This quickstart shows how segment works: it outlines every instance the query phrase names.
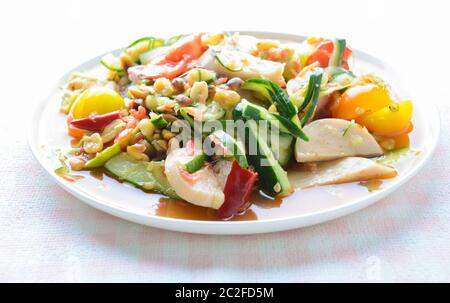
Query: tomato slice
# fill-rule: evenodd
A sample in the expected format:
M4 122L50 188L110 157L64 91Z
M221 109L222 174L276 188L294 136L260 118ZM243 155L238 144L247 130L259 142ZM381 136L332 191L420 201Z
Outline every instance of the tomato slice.
M334 45L333 41L327 39L323 41L318 43L316 49L309 57L305 65L309 65L317 61L320 67L328 67L330 59L333 53ZM343 58L343 63L342 67L348 70L349 68L348 61L352 53L351 49L347 47L344 51Z
M192 59L197 59L205 50L201 40L201 33L194 36L182 39L173 45L171 47L165 55L165 60L171 62L176 62L182 60L185 56L189 56Z
M391 104L377 111L363 115L357 118L356 121L358 123L365 126L369 131L377 135L384 136L388 135L397 134L403 130L407 130L411 120L413 109L412 101L405 101Z
M155 59L152 63L144 66L131 67L128 71L131 80L137 83L145 79L151 79L151 80L163 77L170 79L172 79L184 73L193 68L196 64L196 60L205 50L201 40L201 34L181 40L172 46L165 55Z
M169 62L157 64L151 64L146 66L141 72L145 77L147 79L154 79L164 77L170 79L172 79L188 70L186 69L188 61L186 58L182 60L177 62Z
M355 119L360 116L367 113L376 111L387 106L393 102L387 90L386 89L375 84L365 84L363 85L358 85L348 88L336 101L331 110L333 118L337 118L349 120Z
M393 137L379 137L379 139L377 139L382 147L388 150L392 150L404 148L409 147L410 143L409 133L404 133Z

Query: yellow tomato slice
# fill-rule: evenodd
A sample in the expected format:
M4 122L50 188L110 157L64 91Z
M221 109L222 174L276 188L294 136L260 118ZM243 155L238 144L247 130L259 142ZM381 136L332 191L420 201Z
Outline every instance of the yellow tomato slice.
M357 123L365 126L369 131L378 135L384 136L399 132L407 128L410 122L412 115L413 107L412 102L408 100L409 101L405 101L397 103L393 103L377 111L370 113L361 116L356 119Z
M384 149L388 150L392 150L404 148L409 147L410 143L409 134L405 133L394 137L378 137L378 139L377 139L379 143Z
M355 119L360 116L369 112L373 112L387 106L393 102L387 90L383 87L373 84L366 84L362 85L358 85L351 87L344 92L335 105L332 106L332 117L349 120Z
M125 103L123 99L117 92L112 89L108 87L100 86L95 86L86 90L78 97L73 105L70 113L74 119L84 118L89 116L93 114L104 114L118 110L125 107Z

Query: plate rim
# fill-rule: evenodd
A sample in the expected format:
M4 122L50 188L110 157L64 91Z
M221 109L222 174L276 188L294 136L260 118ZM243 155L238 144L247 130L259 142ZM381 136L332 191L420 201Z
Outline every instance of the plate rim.
M318 224L344 216L367 207L385 197L401 187L415 175L428 163L435 152L439 139L441 126L439 113L435 103L431 101L427 106L430 114L437 118L427 124L434 133L429 150L426 154L422 155L416 165L388 187L339 206L315 211L310 213L270 219L243 221L212 221L170 218L155 215L139 213L130 209L126 209L113 205L102 199L92 197L88 194L73 187L67 182L48 169L39 155L37 137L38 130L35 126L39 124L41 115L51 96L60 83L65 79L75 70L79 69L93 61L98 61L103 54L89 59L83 62L62 75L50 88L50 93L36 103L28 126L27 137L27 143L34 157L44 169L57 183L62 188L85 203L93 207L117 217L140 224L168 230L189 233L225 235L239 235L275 232L299 228ZM266 31L232 31L244 34L258 36L271 36L275 38L302 41L306 36L296 34ZM354 49L355 52L364 57L368 58L378 66L382 66L390 75L398 75L391 65L364 51ZM112 52L117 52L124 48L119 48Z

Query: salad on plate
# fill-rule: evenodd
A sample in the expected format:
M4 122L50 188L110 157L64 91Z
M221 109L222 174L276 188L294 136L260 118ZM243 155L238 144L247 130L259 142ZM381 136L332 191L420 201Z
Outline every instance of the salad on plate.
M72 74L63 88L60 111L67 116L67 131L71 147L62 160L63 165L55 172L66 180L75 182L79 177L74 171L101 170L110 176L133 185L149 194L158 194L212 210L220 219L227 220L245 211L252 202L252 194L257 192L269 199L285 197L296 191L326 185L394 178L397 174L396 168L375 160L388 152L409 147L409 134L413 129L412 118L413 106L412 101L398 99L386 82L373 73L356 74L353 70L353 53L346 40L311 37L300 43L256 38L252 36L224 32L182 35L166 39L147 37L137 40L117 54L107 54L99 61L104 67L104 75L100 76L77 72ZM295 171L296 183L291 182Z

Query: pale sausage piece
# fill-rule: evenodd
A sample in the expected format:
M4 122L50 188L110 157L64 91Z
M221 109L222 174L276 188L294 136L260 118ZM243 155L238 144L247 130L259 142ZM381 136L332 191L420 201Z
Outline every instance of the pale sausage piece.
M383 151L372 135L365 128L360 125L350 121L339 119L328 118L314 121L306 125L303 129L305 133L309 138L309 141L297 140L295 148L295 157L298 162L311 162L332 160L350 156L373 157L382 155Z

